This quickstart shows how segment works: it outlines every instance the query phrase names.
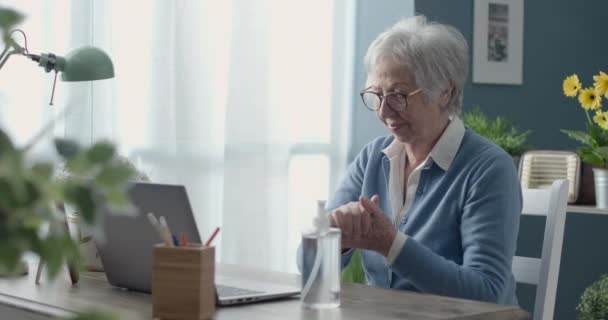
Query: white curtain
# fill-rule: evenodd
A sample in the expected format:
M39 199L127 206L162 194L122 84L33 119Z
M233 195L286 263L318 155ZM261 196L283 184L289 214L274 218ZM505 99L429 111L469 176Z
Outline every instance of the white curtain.
M59 102L53 106L49 106L51 95L54 74L46 73L33 62L22 56L12 55L0 71L0 127L9 134L15 143L22 146L32 142L44 126L60 114L62 108ZM0 5L18 9L25 17L24 22L16 27L26 32L27 38L27 48L31 53L64 52L70 47L68 31L70 27L69 11L70 7L69 2L48 0L38 1L9 1L1 0ZM52 127L50 132L38 140L32 153L36 158L54 159L51 149ZM14 33L13 38L24 47L26 43L25 38L19 33ZM65 90L60 84L56 92L57 97L63 94ZM0 42L0 47L4 48L3 42Z
M49 93L37 88L42 98L28 104L37 106L35 128L47 118L69 108L65 120L56 126L55 132L86 144L101 138L110 139L119 145L121 153L129 158L156 183L185 184L202 238L208 237L216 226L222 226L216 243L219 261L286 271L295 271L295 252L302 230L314 217L317 199L326 199L344 169L351 93L353 10L351 1L283 1L279 0L185 1L45 1L46 6L63 6L63 21L42 9L15 3L15 7L34 13L27 20L37 19L43 30L53 25L57 33L42 32L40 38L27 40L51 48L59 40L56 53L60 54L72 47L88 44L102 48L113 58L116 74L115 79L85 83L58 83L55 110L50 112L44 102L50 92L50 76L44 77L39 69L19 77L23 82L38 81ZM10 70L32 70L36 66L16 64ZM0 70L0 84L6 76L5 70ZM11 91L25 87L14 83ZM66 35L60 42L56 33Z

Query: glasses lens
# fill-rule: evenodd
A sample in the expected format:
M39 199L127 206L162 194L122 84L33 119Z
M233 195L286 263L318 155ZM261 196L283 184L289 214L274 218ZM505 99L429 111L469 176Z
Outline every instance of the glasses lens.
M377 94L369 92L366 92L362 94L363 101L366 107L371 110L378 110L380 106L380 98Z
M391 94L386 96L387 102L393 109L398 110L404 110L406 108L407 104L406 96L401 94Z

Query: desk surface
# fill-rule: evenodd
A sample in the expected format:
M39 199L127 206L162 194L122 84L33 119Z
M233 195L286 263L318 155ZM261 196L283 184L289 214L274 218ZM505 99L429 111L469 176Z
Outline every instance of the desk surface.
M341 308L320 311L301 308L300 301L296 298L238 306L217 308L215 319L404 319L528 319L528 313L516 307L493 304L404 291L374 288L360 285L344 284L342 288ZM110 311L120 316L120 319L152 319L151 295L123 290L110 286L102 273L85 272L81 274L80 283L73 288L67 279L58 278L54 283L43 281L38 287L34 283L34 275L13 279L0 279L0 304L6 305L39 313L46 313L62 316L78 310L87 310L92 308ZM252 278L286 284L299 284L300 279L298 275L254 270L228 265L218 265L217 273L223 275L245 274Z

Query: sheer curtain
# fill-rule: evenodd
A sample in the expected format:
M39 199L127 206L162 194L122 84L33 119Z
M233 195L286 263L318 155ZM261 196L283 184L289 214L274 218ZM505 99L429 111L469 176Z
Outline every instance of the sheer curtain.
M352 68L352 25L354 10L350 1L283 1L279 0L185 1L52 1L65 6L68 15L62 28L68 36L62 41L70 47L89 44L103 48L114 59L116 79L85 83L59 83L57 109L69 108L64 121L55 128L56 133L87 143L102 138L110 139L119 145L120 151L155 182L186 185L201 237L206 238L216 226L221 226L217 257L223 262L288 271L295 271L295 254L301 231L314 217L317 199L327 199L345 165ZM43 24L56 25L51 16L47 15ZM40 79L41 69L27 78ZM57 53L65 52L65 44Z
M45 74L44 70L25 57L12 55L0 71L0 127L9 134L16 144L22 146L32 142L33 138L38 135L43 126L61 113L61 103L55 103L54 107L49 105L54 74ZM49 0L35 1L1 0L0 5L17 9L26 16L24 22L17 27L24 30L27 36L27 47L31 53L38 53L44 52L65 53L70 46L69 34L65 32L70 26L70 4L65 1L56 1ZM53 135L51 130L48 135L43 135L42 139L38 141L30 155L37 158L54 159L50 142ZM18 33L14 33L14 39L24 47L26 43L24 37ZM62 96L65 92L65 87L59 86L55 95ZM62 130L57 127L58 133ZM4 44L0 42L2 49Z

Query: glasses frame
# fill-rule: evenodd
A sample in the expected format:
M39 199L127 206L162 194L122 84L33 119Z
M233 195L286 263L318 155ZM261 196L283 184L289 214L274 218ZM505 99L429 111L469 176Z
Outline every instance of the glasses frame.
M385 97L396 95L398 96L402 96L405 102L404 107L400 108L396 108L386 101L386 105L390 107L393 111L405 111L408 106L408 100L407 98L418 93L422 91L422 88L419 88L411 92L406 94L398 92L392 92L385 94L378 93L373 91L369 91L369 88L363 90L360 94L361 98L366 109L373 111L378 111L381 107L384 101ZM377 108L373 108L368 106L365 102L364 94L369 93L376 95L380 101Z

